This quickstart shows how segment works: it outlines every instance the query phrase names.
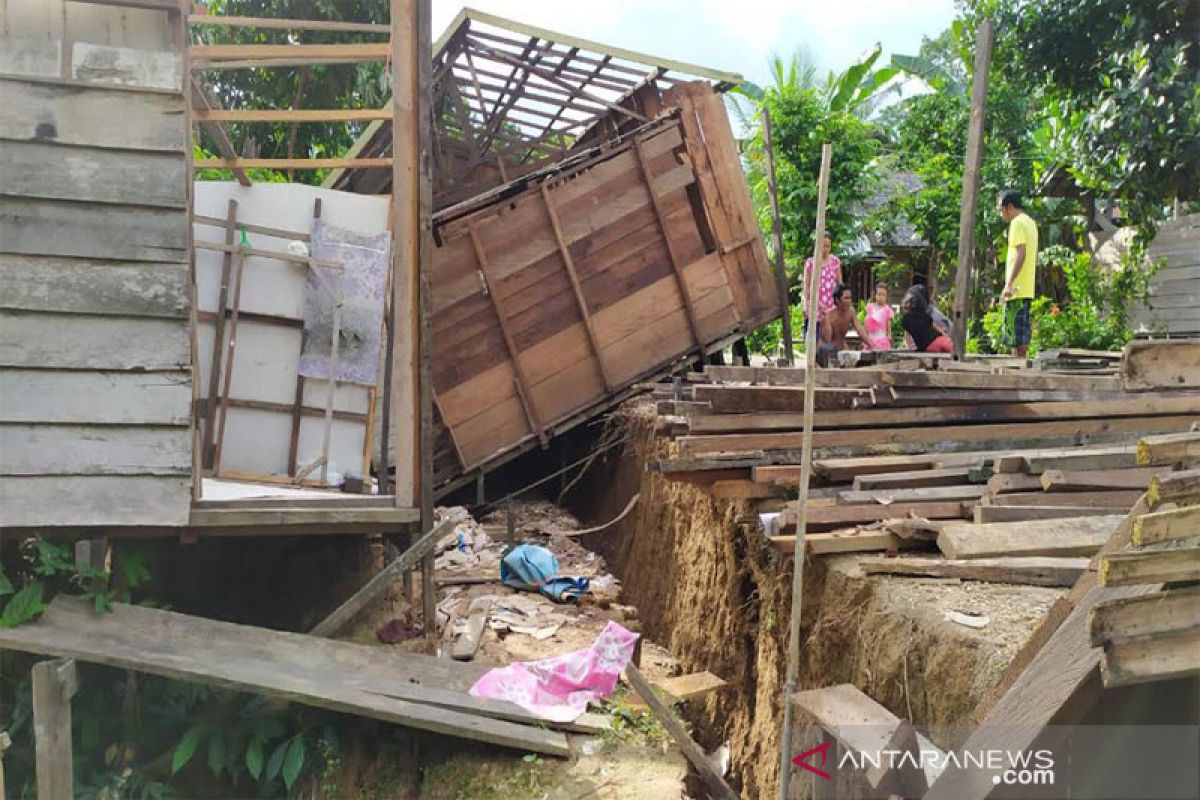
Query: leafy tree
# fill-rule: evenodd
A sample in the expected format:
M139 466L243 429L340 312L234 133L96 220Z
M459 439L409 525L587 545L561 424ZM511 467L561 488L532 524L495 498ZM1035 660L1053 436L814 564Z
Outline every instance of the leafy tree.
M1188 0L1025 0L996 6L1001 36L1013 55L1012 68L1044 95L1040 108L1044 124L1038 135L1054 159L1068 168L1078 185L1104 195L1115 195L1136 221L1157 219L1173 199L1200 199L1200 42L1200 1Z
M379 63L363 63L203 71L199 73L225 108L309 109L381 107L390 94L385 67ZM234 146L267 158L310 157L337 157L346 151L365 127L365 123L233 123L229 125ZM210 14L384 23L389 19L389 0L209 0L208 7ZM298 32L217 26L194 26L193 38L211 44L285 44L289 43L324 44L369 41L386 41L386 37L369 34L319 31ZM324 178L324 170L296 170L293 180L317 184ZM203 128L200 143L204 152L217 152L216 144Z

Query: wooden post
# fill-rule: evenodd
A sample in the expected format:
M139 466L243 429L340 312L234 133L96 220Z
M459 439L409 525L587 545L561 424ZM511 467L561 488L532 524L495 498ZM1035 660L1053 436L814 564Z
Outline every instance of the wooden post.
M993 41L993 26L990 19L985 19L980 23L977 36L967 149L964 172L954 304L952 320L954 355L957 360L964 356L969 317L971 278L974 256L975 219L978 199L983 148L983 135L988 77Z
M71 728L71 699L78 689L75 662L69 658L37 662L32 669L32 692L36 763L37 797L41 800L70 800L74 797Z
M392 91L392 320L391 333L392 365L390 386L389 429L396 470L393 490L395 506L413 508L418 504L419 458L417 399L419 330L420 180L420 123L419 114L417 5L421 0L390 0Z
M218 393L221 371L221 354L224 347L224 336L226 316L233 259L233 247L235 243L238 204L236 200L229 199L225 232L225 244L228 249L223 254L223 263L220 288L214 323L214 340L213 353L209 376L208 399L205 409L205 420L202 458L204 467L211 470L213 463L216 437L214 427L216 419Z
M7 731L0 731L0 798L8 798L5 785L3 759L4 753L11 745L11 738Z
M221 387L217 426L217 435L213 451L212 468L214 474L219 475L226 425L235 357L236 340L242 290L245 253L246 248L239 246L233 257L233 279L236 283L233 295L232 307L230 312L229 339L225 350L224 379ZM224 308L219 316L224 317Z
M786 364L794 367L794 346L790 315L790 306L783 250L782 227L777 192L776 178L771 135L771 125L769 111L765 106L762 111L762 122L764 145L767 161L767 169L772 212L776 278L782 314L781 321Z
M799 643L803 585L803 568L806 551L805 541L807 518L807 502L812 469L813 420L815 407L815 384L817 337L817 290L822 243L825 233L827 196L832 152L832 146L827 142L823 147L819 177L817 214L811 280L805 287L807 328L805 337L806 357L804 409L799 490L797 501L796 546L793 562L792 596L789 624L787 670L783 697L784 717L781 737L782 747L779 778L781 800L786 800L791 774L791 745L793 697L795 690L800 657Z
M397 578L412 571L433 549L443 536L454 528L453 522L448 518L424 534L417 537L415 543L373 577L359 590L339 606L309 632L311 636L331 637L344 627L350 620L370 602L392 586ZM426 625L436 627L434 618L430 618Z
M433 171L432 167L433 113L432 103L433 83L432 73L431 0L417 0L417 48L419 163L419 221L418 296L416 306L418 325L418 358L417 381L419 426L418 441L421 530L430 530L434 524L434 421L432 276L433 272L432 201ZM427 646L430 655L437 652L438 635L436 620L437 590L434 578L434 555L431 549L422 560L422 600ZM418 533L414 533L412 539L415 543Z

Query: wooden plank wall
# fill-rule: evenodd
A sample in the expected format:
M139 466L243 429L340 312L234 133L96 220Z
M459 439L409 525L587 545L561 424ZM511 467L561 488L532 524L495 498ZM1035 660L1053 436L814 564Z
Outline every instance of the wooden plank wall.
M1140 328L1151 334L1192 335L1200 334L1200 213L1188 215L1162 224L1148 251L1148 256L1155 261L1161 260L1162 266L1150 283L1150 296L1145 307L1135 309L1132 315L1135 328Z
M434 384L439 415L447 429L437 475L439 483L485 463L524 443L553 434L552 427L593 407L623 388L738 331L748 331L779 314L779 304L723 105L707 84L681 85L675 103L682 109L600 161L587 164L516 196L440 225L434 261Z
M0 219L0 510L0 526L169 525L186 523L191 500L191 355L189 317L187 114L182 93L183 29L180 14L48 0L7 0L0 4Z

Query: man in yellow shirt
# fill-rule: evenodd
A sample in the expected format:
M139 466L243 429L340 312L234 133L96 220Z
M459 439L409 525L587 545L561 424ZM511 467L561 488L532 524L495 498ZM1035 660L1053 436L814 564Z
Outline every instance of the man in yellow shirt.
M1008 238L1005 286L1001 294L1001 300L1006 303L1005 316L1007 325L1012 325L1012 354L1016 357L1025 358L1031 337L1030 307L1034 296L1038 246L1038 230L1035 221L1025 213L1020 196L1014 191L1005 191L1000 196L998 206L1000 215L1008 225Z

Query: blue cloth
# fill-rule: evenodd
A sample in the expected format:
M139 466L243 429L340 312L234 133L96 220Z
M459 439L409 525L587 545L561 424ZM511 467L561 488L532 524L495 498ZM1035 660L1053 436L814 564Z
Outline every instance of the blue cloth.
M504 555L500 565L501 581L506 585L519 590L537 591L558 602L565 602L586 593L589 588L589 579L580 577L563 577L558 575L559 565L553 553L543 547L527 544L520 544Z

